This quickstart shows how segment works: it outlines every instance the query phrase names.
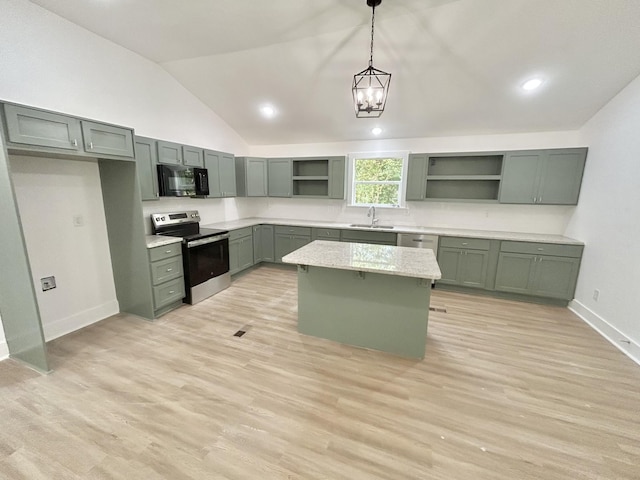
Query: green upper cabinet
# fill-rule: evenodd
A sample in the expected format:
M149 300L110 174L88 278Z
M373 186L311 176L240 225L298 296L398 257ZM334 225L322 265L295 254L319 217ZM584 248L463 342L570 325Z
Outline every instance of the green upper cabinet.
M176 143L158 140L157 143L157 160L159 164L182 165L183 163L183 152L182 145Z
M220 187L221 197L235 197L237 194L236 180L235 159L234 154L225 153L221 153L220 158L218 172L218 176Z
M505 158L502 176L499 199L500 203L573 205L577 204L587 153L587 148L540 150L534 151L508 152Z
M158 182L156 166L157 162L157 152L156 141L153 139L135 136L134 143L135 153L137 174L140 186L141 196L142 200L158 200Z
M268 172L267 161L265 158L247 157L236 157L236 175L237 195L244 197L264 197L268 196Z
M107 155L134 158L133 135L131 130L120 127L112 126L94 122L83 120L81 122L85 150L90 153L94 153L102 155Z
M270 158L268 161L268 195L271 197L291 197L292 193L292 158Z
M234 156L231 154L209 150L204 150L204 167L208 170L209 180L209 188L210 190L209 197L219 198L220 197L236 197L236 184L235 161Z
M57 148L67 150L78 151L82 149L82 133L80 120L67 116L14 105L5 104L4 109L9 142L28 145Z
M47 151L51 149L58 149L86 156L113 157L134 159L133 134L131 129L72 117L55 113L5 103L4 108L8 140L12 143L24 145L34 150Z
M429 155L426 154L410 154L408 160L407 179L406 200L424 200L426 193L427 161Z
M183 165L188 166L200 168L204 168L204 164L203 149L197 147L187 146L182 147L183 153Z
M346 165L345 156L329 157L329 198L334 199L345 199L345 187Z

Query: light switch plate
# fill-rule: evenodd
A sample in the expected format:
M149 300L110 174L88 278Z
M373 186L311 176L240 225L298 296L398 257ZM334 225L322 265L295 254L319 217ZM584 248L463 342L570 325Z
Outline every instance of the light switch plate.
M50 290L56 288L55 276L51 276L47 277L41 278L41 282L42 290L45 291Z

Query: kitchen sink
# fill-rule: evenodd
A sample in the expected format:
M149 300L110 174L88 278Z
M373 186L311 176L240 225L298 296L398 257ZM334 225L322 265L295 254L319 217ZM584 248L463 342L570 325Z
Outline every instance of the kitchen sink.
M377 225L379 224L374 225L368 224L351 224L348 226L358 228L384 229L394 229L394 226L386 225Z

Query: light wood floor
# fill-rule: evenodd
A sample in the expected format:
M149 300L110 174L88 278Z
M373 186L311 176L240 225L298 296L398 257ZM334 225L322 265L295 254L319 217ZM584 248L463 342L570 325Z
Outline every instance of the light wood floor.
M261 267L237 279L229 289L197 305L183 307L152 323L122 314L52 342L49 349L53 374L44 377L10 360L0 362L0 478L5 479L370 479L513 480L640 479L640 369L566 309L435 291L431 304L446 307L447 313L431 312L425 361L415 361L299 335L296 330L296 272L275 267ZM239 339L232 334L247 324L249 333Z

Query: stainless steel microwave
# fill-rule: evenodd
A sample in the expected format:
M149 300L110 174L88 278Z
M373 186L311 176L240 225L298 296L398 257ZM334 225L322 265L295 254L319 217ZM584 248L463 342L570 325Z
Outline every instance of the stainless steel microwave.
M177 165L157 165L159 192L160 196L176 196L180 197L189 196L206 196L209 194L208 169L188 167Z

